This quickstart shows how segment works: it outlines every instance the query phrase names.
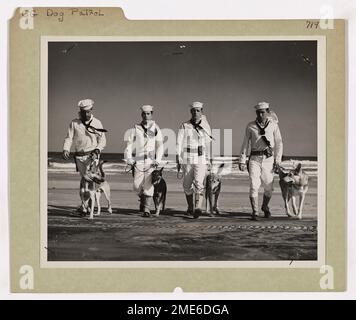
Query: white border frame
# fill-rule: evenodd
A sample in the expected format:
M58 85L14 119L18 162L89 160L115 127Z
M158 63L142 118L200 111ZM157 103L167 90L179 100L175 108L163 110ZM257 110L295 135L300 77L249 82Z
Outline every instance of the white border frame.
M321 36L223 36L219 37L201 36L179 37L167 37L163 36L145 37L134 36L126 37L98 36L41 36L41 47L40 86L41 90L40 105L40 268L47 268L290 268L320 268L326 262L326 36ZM318 129L318 199L317 203L318 209L318 247L317 251L318 259L314 261L276 261L116 261L73 261L67 262L47 261L47 202L48 192L47 183L48 179L47 164L47 158L48 108L48 42L66 42L70 41L81 42L120 42L131 42L180 41L269 41L291 41L312 40L317 41L317 97L318 103L317 107Z

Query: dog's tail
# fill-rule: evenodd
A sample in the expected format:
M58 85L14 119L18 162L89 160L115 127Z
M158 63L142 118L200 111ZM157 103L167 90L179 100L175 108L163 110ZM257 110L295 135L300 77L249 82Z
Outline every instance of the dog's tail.
M223 163L221 164L220 165L218 168L217 173L219 175L221 175L224 169L225 165L225 163Z

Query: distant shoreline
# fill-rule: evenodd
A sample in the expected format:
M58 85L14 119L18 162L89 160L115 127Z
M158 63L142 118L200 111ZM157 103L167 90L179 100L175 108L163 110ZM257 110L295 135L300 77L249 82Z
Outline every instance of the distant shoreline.
M61 152L53 152L48 154L48 167L47 165L48 172L57 173L76 173L75 166L73 158L67 160L63 160ZM317 176L318 172L318 163L315 157L290 157L290 159L283 157L282 166L286 169L291 169L295 167L297 163L301 163L304 170L306 172L311 176ZM127 170L127 166L122 153L113 154L111 153L103 153L100 158L108 162L104 165L105 169L105 172L109 174L120 173L125 173ZM224 168L220 175L237 176L242 176L247 175L247 171L240 171L238 168L238 163L239 157L235 156L236 157L214 157L213 164L216 169L218 164L225 163ZM176 173L176 164L175 155L161 159L166 172L172 172Z
M113 162L118 162L123 160L124 158L124 153L105 153L105 152L101 154L101 158L108 161ZM284 155L283 157L283 161L294 160L301 161L305 160L312 161L316 161L319 159L315 156L296 156ZM62 159L62 152L48 152L48 160L54 161L57 162L69 162ZM175 159L175 155L169 155L168 157L164 157L163 160L168 160ZM238 155L233 155L230 157L234 157L238 158L240 156Z

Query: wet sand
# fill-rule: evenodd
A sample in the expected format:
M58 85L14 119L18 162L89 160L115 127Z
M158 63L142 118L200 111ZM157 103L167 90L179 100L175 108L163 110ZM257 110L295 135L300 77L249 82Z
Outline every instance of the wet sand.
M128 174L107 175L107 179L110 184L113 214L109 216L106 211L106 201L102 195L102 215L90 221L77 215L76 209L80 203L79 194L79 178L77 174L63 173L48 173L48 261L234 261L267 260L317 260L317 178L311 178L310 185L305 201L303 220L288 218L284 212L284 208L277 179L275 183L275 192L270 204L272 215L270 219L259 218L257 222L249 220L250 210L248 195L248 176L232 177L224 176L219 205L222 216L210 217L203 215L197 220L185 215L186 208L185 197L182 190L181 180L177 180L175 174L165 172L164 177L168 186L166 211L158 217L142 218L139 213L137 197L132 190L132 177Z

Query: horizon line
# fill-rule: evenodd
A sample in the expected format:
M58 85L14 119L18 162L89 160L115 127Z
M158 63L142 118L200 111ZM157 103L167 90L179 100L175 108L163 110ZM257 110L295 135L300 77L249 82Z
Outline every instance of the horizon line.
M317 155L314 156L310 155L283 155L283 157L310 157L317 158ZM124 152L103 152L100 154L124 154ZM46 153L62 153L62 151L49 151ZM240 155L238 154L236 155L229 155L225 157L239 157ZM224 155L215 155L215 157L224 157ZM175 154L170 154L169 156L175 156ZM166 157L168 157L167 156L163 156ZM72 151L71 153L73 153Z

